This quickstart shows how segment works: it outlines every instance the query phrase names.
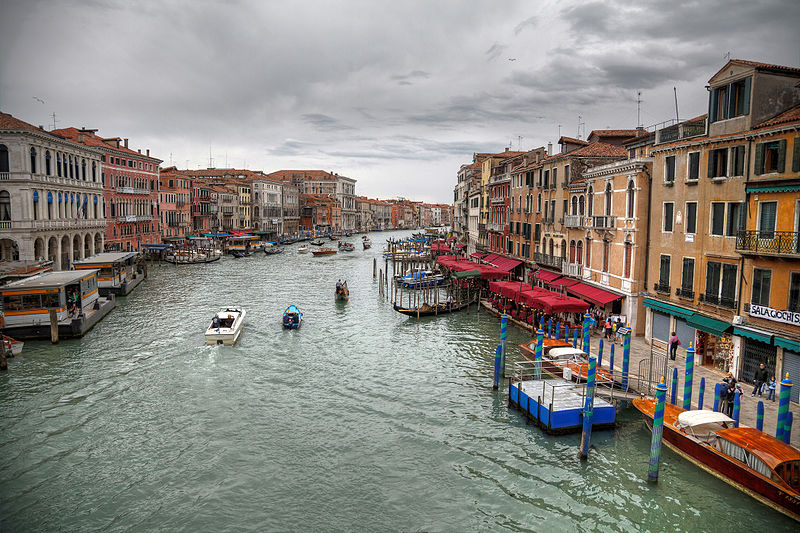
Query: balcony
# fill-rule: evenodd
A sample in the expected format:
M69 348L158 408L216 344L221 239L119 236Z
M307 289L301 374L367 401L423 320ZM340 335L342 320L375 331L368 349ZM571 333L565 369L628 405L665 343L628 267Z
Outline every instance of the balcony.
M692 300L694 299L694 291L690 288L686 288L680 287L682 288L676 288L675 294L680 298Z
M597 229L608 230L615 229L616 220L616 216L604 215L598 216L592 216L592 228Z
M10 180L10 172L0 172L0 181L6 181Z
M736 250L744 255L796 256L800 256L800 232L770 231L741 230L737 233L736 244Z
M654 289L656 292L665 294L669 295L670 293L670 288L669 284L659 282L654 285Z
M504 233L507 226L504 224L493 223L489 223L486 225L487 231L491 232L495 232Z
M153 219L153 216L149 215L125 215L116 217L117 222L121 223L132 222L136 222L149 221Z
M563 265L564 261L561 257L545 254L534 252L534 261L539 264L549 266L561 270Z
M484 223L479 223L478 226L478 231L481 232L486 232L487 230L487 225Z
M32 220L4 221L0 222L0 229L9 230L21 230L25 231L38 230L67 229L74 229L105 228L106 224L106 219L93 219L66 219L44 220Z
M115 192L122 194L129 194L150 195L151 190L147 189L123 186L119 186L115 188Z
M564 226L568 228L584 228L584 217L580 215L564 215Z
M547 224L554 224L554 217L552 216L548 216L550 217L543 217L542 219L542 223Z
M562 274L566 276L581 278L583 274L583 264L571 263L563 262L562 267Z
M737 301L731 297L723 296L719 296L715 294L706 293L704 294L699 294L698 301L706 304L711 305L722 307L730 309L737 309Z
M492 205L502 205L505 203L506 199L505 197L492 197L490 201L491 206Z

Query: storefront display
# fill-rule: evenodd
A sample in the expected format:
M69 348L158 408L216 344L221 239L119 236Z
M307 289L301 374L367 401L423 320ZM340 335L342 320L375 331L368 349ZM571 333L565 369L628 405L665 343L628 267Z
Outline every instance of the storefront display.
M732 335L726 334L719 336L700 330L696 330L696 360L703 366L713 368L723 373L731 371L733 356L733 350Z

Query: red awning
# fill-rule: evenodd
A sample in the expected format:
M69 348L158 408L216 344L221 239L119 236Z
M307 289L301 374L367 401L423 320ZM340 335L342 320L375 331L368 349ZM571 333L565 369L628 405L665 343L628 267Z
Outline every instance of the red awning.
M521 264L522 264L522 261L517 260L500 256L497 256L494 260L490 261L494 266L501 269L509 272Z
M450 251L449 247L446 243L442 242L434 242L431 246L431 251Z
M552 287L569 287L580 283L578 280L567 278L562 277L546 283Z
M485 254L481 252L475 252L471 254L470 257L477 259L484 257L487 254Z
M501 257L497 255L499 254L491 253L482 258L482 261L488 263L492 263L497 257Z
M589 309L589 304L582 300L577 298L562 296L550 296L550 297L539 299L543 306L544 311L550 314L562 312L584 312Z
M536 278L546 282L550 282L562 276L560 274L549 271L539 269L535 274Z
M466 245L462 243L455 245L455 249L459 249L459 250L465 247L466 247Z
M620 295L582 283L580 283L567 287L566 291L583 299L601 306L604 306L609 303L622 298Z
M541 299L549 297L552 293L548 290L538 287L534 287L530 290L518 293L516 300L521 303L541 309L542 308Z

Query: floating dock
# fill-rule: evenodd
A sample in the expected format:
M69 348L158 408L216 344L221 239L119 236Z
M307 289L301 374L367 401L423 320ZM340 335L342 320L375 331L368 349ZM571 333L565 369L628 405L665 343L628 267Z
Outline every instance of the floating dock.
M583 414L586 386L562 379L533 379L517 381L511 380L509 386L509 404L522 412L526 419L532 421L549 434L561 434L581 431L583 422ZM595 396L591 427L598 429L614 427L616 420L616 406L602 398Z

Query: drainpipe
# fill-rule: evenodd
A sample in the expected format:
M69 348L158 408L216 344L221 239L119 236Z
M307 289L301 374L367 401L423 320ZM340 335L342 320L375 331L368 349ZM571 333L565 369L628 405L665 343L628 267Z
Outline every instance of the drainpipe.
M745 200L746 220L749 219L749 200L747 190L747 185L749 182L751 177L750 172L750 162L752 150L753 139L751 136L748 140L748 147L746 157L745 184ZM740 273L738 290L739 298L737 305L737 310L736 314L741 316L743 304L742 291L744 276L744 255L740 254L739 274Z
M645 242L645 262L644 285L644 292L648 292L649 282L648 278L649 266L649 257L650 243L652 238L650 234L651 219L650 215L651 211L652 193L652 177L646 166L643 167L644 171L647 175L648 183L647 214L647 221L646 225L647 233L647 238Z

